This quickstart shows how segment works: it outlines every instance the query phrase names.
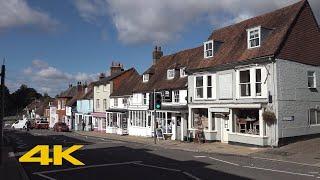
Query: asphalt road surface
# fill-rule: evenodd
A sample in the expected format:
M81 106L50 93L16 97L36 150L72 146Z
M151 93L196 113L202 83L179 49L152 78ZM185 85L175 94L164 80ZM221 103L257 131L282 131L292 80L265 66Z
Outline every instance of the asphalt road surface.
M9 155L18 158L36 145L48 145L52 148L53 145L63 145L63 147L68 147L74 145L83 145L85 146L71 155L83 162L85 166L75 166L64 160L62 166L42 166L38 163L21 163L31 180L64 180L68 179L77 180L88 179L92 180L97 179L128 179L132 180L139 179L148 179L157 180L172 179L176 180L183 179L197 180L204 179L264 179L268 180L285 179L301 179L305 180L312 179L320 179L320 167L310 166L308 165L262 159L258 159L250 157L218 154L197 153L163 148L135 143L111 140L106 138L98 138L82 136L71 132L67 133L58 133L48 130L32 130L28 132L16 130L4 130L5 140L13 147L14 151Z

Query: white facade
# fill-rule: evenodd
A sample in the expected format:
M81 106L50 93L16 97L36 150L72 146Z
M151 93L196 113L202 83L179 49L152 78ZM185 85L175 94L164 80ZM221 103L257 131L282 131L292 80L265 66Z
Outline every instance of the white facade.
M315 84L320 84L319 78L320 68L290 61L281 60L277 60L274 63L254 64L243 66L237 66L229 70L195 73L188 78L189 92L189 126L188 128L194 138L198 129L193 127L200 119L205 139L216 141L249 144L263 146L278 146L279 140L281 138L320 133L320 124L310 124L310 109L320 112L320 95L317 88L308 88L308 71L315 72ZM276 122L272 124L267 124L263 119L263 111L269 111L274 112L277 118ZM212 84L208 82L208 76L212 76ZM314 116L318 116L316 112Z
M109 109L110 105L110 96L112 87L112 83L106 83L108 84L99 85L95 85L94 88L94 100L93 98L94 113L92 113L93 123L94 130L104 132L106 131L106 110Z

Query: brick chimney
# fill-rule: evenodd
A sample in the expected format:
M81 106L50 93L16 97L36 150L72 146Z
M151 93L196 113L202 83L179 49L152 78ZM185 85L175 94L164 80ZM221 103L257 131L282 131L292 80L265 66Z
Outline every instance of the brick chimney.
M110 71L111 75L115 75L114 74L119 72L124 71L123 66L121 63L116 62L112 62L112 64L110 68Z
M81 82L79 81L77 84L77 91L79 92L83 91L83 87Z
M159 59L163 56L163 53L161 49L161 46L157 47L156 45L152 54L153 58L153 65L155 65Z

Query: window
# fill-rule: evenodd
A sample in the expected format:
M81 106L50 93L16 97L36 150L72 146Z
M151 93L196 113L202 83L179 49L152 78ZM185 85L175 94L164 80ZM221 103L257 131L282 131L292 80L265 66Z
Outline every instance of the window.
M240 96L244 97L249 96L251 96L250 81L250 71L248 70L244 70L246 71L240 71Z
M215 119L216 117L214 112L211 112L211 130L214 131L216 130L215 125Z
M107 91L107 85L103 85L103 91Z
M129 115L130 117L130 123L132 126L145 127L147 126L147 112L145 111L130 111Z
M203 95L203 76L199 76L197 77L196 78L196 98L201 98L205 97Z
M175 69L171 69L167 70L167 79L173 79L175 76Z
M175 90L177 91L174 91L174 102L178 103L179 101L179 90Z
M61 107L61 100L58 100L58 108L60 111Z
M259 109L234 109L234 113L235 117L233 118L232 123L234 124L234 128L232 130L233 132L238 133L255 135L259 135L260 133L259 113Z
M123 98L122 101L123 105L125 106L129 105L127 104L128 102L127 98Z
M262 84L261 77L261 69L256 69L256 80L255 84L256 96L261 96L261 88Z
M143 93L143 105L146 105L147 103L147 94L145 93Z
M212 89L213 91L212 84L212 76L207 76L207 98L212 98L213 97L212 94Z
M316 81L315 72L313 71L308 71L308 88L316 88Z
M96 99L96 108L99 109L100 107L100 103L99 99Z
M65 109L65 100L62 100L61 104L63 105L61 105L63 110Z
M320 110L312 109L310 109L309 112L309 121L310 125L320 125Z
M149 74L144 74L143 77L143 82L148 82L149 80Z
M114 107L117 107L118 105L118 98L114 98Z
M247 37L248 35L248 47L249 49L252 48L260 47L261 41L261 28L259 27L255 27L257 28L254 28L247 30L248 34Z
M105 111L107 108L107 103L106 99L103 99L103 107Z
M156 112L156 121L157 121L159 125L158 127L161 128L164 134L171 134L172 132L172 124L173 126L172 119L172 114L169 112Z
M204 43L204 58L208 58L213 57L213 40L209 41L208 41Z
M202 108L194 108L196 109L192 109L191 113L191 128L198 129L203 129L207 130L209 129L208 118L208 109Z
M185 66L184 68L181 68L180 71L180 77L186 77L187 76L185 70L186 70Z

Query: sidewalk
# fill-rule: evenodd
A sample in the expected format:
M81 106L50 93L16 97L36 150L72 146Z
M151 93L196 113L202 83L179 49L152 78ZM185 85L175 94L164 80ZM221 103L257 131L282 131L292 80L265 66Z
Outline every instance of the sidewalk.
M124 141L129 142L134 142L147 145L160 147L170 149L182 150L186 151L197 152L212 153L237 155L246 156L250 154L257 153L261 151L266 150L266 148L256 148L241 146L226 144L218 142L206 143L198 144L200 143L192 143L194 142L189 143L185 142L168 140L163 140L157 141L157 144L154 144L154 139L152 138L133 136L122 136L114 134L109 134L98 132L92 132L76 131L73 133L76 133L80 135L87 136L103 138L114 140Z
M23 168L16 158L14 157L9 157L9 152L11 152L13 151L11 147L5 146L3 147L2 148L2 165L0 165L0 175L1 179L6 180L29 180L29 178L26 174Z

